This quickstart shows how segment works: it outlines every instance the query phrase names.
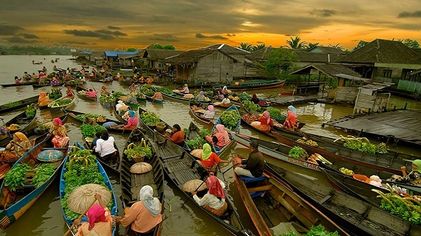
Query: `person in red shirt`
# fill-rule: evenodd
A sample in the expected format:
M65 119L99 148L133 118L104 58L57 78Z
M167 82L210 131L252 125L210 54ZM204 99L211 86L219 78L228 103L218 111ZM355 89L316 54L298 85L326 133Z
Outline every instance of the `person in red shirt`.
M173 127L171 137L170 135L170 140L179 145L183 145L184 143L185 138L185 134L183 130L181 130L181 127L177 124L176 123Z
M199 162L207 171L211 171L215 172L216 171L216 167L220 162L225 163L229 162L225 160L221 160L219 156L216 153L212 152L212 150L211 146L207 143L206 142L203 146L202 155L201 159Z
M297 128L297 119L296 108L294 106L290 105L288 108L287 117L283 125L284 127L289 129L293 129Z
M270 132L271 128L273 125L273 121L270 116L270 114L268 111L264 111L262 115L260 117L258 121L255 121L251 123L251 127L252 126L259 130L263 132Z

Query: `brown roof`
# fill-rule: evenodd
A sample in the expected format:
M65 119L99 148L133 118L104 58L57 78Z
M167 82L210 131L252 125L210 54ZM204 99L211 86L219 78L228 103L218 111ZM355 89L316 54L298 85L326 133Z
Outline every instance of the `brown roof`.
M319 64L315 65L311 64L295 71L290 73L291 74L306 74L310 73L311 69L315 69L331 77L338 77L355 80L363 79L358 73L350 69L349 68L339 64Z
M321 46L317 46L317 47L310 51L311 52L312 52L317 49L321 51L321 53L336 54L342 54L346 53L339 48L335 47Z
M205 48L216 50L219 50L227 54L232 55L248 55L251 53L247 51L239 48L233 47L229 45L225 44L215 44L217 45L212 45Z
M287 49L292 51L296 54L297 58L297 61L301 62L316 63L328 63L328 57L331 57L330 58L330 62L334 62L338 59L338 55L336 54L331 54L328 56L328 53L314 53L303 50L301 50ZM252 60L258 61L262 60L266 60L271 51L277 49L275 49L271 47L267 47L253 52L249 55L246 57Z
M421 64L421 58L419 54L399 41L395 41L379 39L376 39L365 46L354 51L347 55L343 56L340 60L341 62L356 63L383 63L406 64Z
M181 64L197 62L199 59L203 57L213 53L213 52L217 51L231 58L235 61L239 61L238 60L235 56L239 54L232 55L227 52L232 52L239 53L235 51L234 50L224 46L219 45L219 46L214 45L209 47L199 49L191 50L182 53L178 55L172 56L167 58L166 61L173 64Z
M179 54L183 52L181 51L172 50L164 49L148 49L148 48L144 50L142 58L147 58L151 60L163 60L167 58L168 57L174 56Z

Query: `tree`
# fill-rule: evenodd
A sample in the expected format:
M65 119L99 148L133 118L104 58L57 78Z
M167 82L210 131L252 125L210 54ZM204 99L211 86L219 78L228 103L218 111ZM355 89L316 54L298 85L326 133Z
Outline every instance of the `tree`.
M264 48L267 46L263 43L258 43L260 44L257 44L253 46L252 47L252 51L256 51Z
M139 51L135 48L129 48L128 47L127 52L134 52Z
M306 47L307 50L310 51L318 47L319 43L309 43Z
M301 49L305 47L305 42L301 41L301 38L298 36L294 36L296 37L291 37L289 38L291 39L287 40L287 44L288 44L290 48L295 49Z
M420 45L418 41L417 40L407 39L402 39L404 40L400 40L403 44L410 48L420 48Z
M353 50L354 51L367 45L369 42L361 40L360 40L356 46Z
M296 55L292 50L284 48L276 48L278 49L274 49L270 52L266 61L264 64L265 71L269 76L274 77L280 78L281 76L282 75L288 73L288 71L292 68L293 62L297 60L297 56Z
M252 45L248 43L243 43L244 42L240 43L240 44L239 48L250 52L252 51L253 47Z
M176 48L172 45L163 45L157 44L153 44L151 45L147 48L156 49L162 49L171 50L175 50Z

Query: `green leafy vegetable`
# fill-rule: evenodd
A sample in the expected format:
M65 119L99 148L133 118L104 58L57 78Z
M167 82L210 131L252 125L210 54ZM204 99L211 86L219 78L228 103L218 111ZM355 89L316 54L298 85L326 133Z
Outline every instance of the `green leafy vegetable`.
M56 166L54 164L48 163L43 163L38 166L35 171L35 175L33 179L32 180L32 184L36 186L37 187L39 187L49 179L55 171L56 170Z
M124 152L129 160L133 159L135 157L142 157L151 158L152 156L152 150L150 146L146 144L146 142L143 138L140 144L135 144L133 143L128 145L128 146L124 151Z
M245 101L250 101L252 97L252 96L245 92L243 92L239 95L240 101L244 102Z
M251 113L253 113L261 111L263 109L260 106L249 100L246 100L242 101L243 106L245 110Z
M26 107L25 114L27 118L31 118L35 117L36 113L36 109L34 105L29 105Z
M288 155L293 158L296 159L306 159L308 157L308 153L302 148L298 146L295 146L291 148Z
M18 188L23 186L25 181L25 179L26 173L32 168L27 164L23 163L19 163L10 170L9 171L5 176L4 181L5 181L5 185L10 189L8 190L14 191Z
M283 115L279 109L271 107L269 107L266 109L270 114L271 118L275 120L280 123L283 123L285 121L286 117L287 116Z
M318 226L314 226L304 235L307 236L339 236L339 234L337 231L333 232L330 232L325 229L323 225L316 225ZM282 234L279 236L296 236L298 235L294 232L290 232Z
M206 142L202 137L198 136L198 137L186 141L186 145L191 149L193 150L194 149L201 149Z
M158 115L152 112L143 112L141 115L141 120L145 125L150 126L156 126L157 123L160 122L160 119Z
M231 111L224 111L220 116L222 124L227 128L231 130L232 130L236 129L241 119L241 117L238 112L239 111L233 110L229 110Z
M82 125L81 126L81 132L83 137L95 137L96 134L102 132L106 131L106 128L100 125L96 125L84 124Z
M366 138L359 138L351 136L347 136L349 137L341 137L341 139L345 141L343 145L348 148L354 150L356 150L373 155L377 153L387 153L387 147L385 143L381 143L376 146L375 144L370 143L370 141Z

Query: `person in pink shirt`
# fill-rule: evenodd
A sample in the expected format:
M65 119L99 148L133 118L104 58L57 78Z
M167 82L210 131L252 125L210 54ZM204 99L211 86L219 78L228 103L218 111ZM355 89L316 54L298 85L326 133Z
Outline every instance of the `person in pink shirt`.
M123 127L126 129L135 129L137 127L138 123L138 117L136 117L136 112L132 110L130 110L128 111L129 117L128 121L127 119L127 124Z
M92 89L88 89L86 92L86 96L93 98L97 97L97 92L96 91Z
M229 144L231 142L230 137L228 133L225 128L225 126L221 124L217 124L215 130L216 128L216 130L212 136L211 137L210 135L206 137L206 140L210 143L214 143L212 139L212 137L213 136L217 138L218 142L217 140L216 146L219 148L222 148Z

